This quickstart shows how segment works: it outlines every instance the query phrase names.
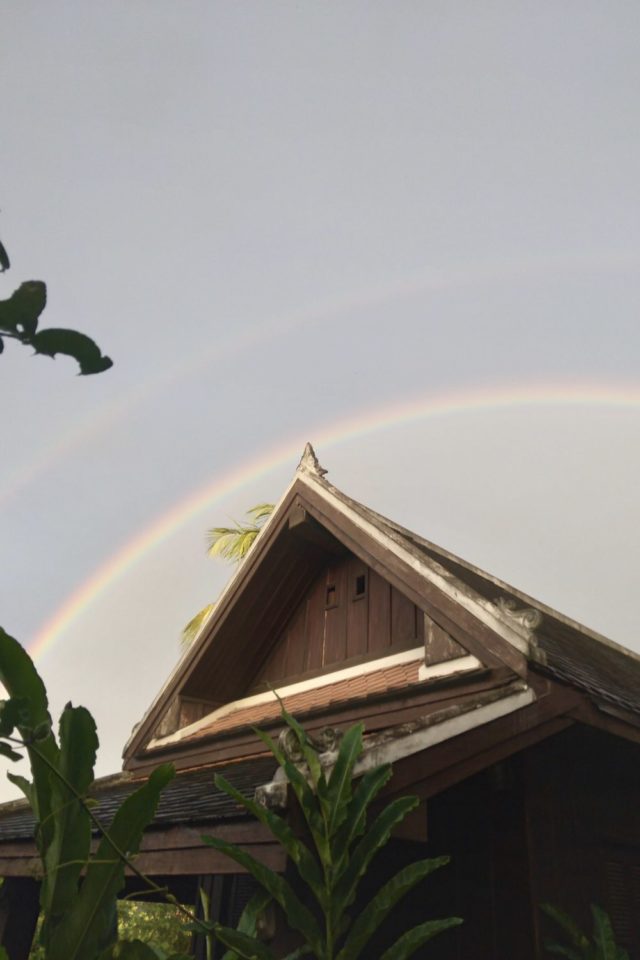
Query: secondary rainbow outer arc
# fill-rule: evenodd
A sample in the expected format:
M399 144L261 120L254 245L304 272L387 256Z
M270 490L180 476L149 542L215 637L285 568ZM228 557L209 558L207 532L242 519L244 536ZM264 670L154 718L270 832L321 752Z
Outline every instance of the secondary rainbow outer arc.
M214 506L228 495L239 490L290 460L294 462L301 453L306 439L311 439L320 454L326 447L378 431L431 417L519 406L588 405L603 407L631 407L640 405L640 388L635 384L624 387L615 387L599 384L582 384L574 386L561 385L555 386L541 385L518 388L484 389L415 398L342 419L315 431L313 437L291 439L247 461L190 494L129 541L102 565L72 594L43 626L29 646L29 652L35 658L42 656L100 595L119 580L152 550L175 533L187 522Z
M54 440L34 458L18 467L9 477L0 491L0 509L25 486L60 462L65 455L85 440L98 436L102 430L111 428L135 407L151 398L160 390L171 388L213 361L217 362L277 337L314 325L330 323L364 308L370 308L419 294L429 294L481 284L531 279L564 270L606 271L636 269L640 261L640 250L630 249L623 251L596 250L581 252L562 251L540 256L482 261L474 264L460 263L418 269L391 279L378 286L370 283L309 307L296 310L292 308L267 320L262 316L243 331L221 341L217 339L210 350L199 349L187 358L177 370L173 369L127 391L123 397L93 417Z

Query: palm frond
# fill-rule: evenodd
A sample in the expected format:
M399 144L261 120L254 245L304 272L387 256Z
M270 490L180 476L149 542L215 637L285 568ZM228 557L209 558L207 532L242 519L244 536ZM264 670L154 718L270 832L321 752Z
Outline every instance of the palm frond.
M203 625L209 617L215 606L215 603L210 603L198 612L186 625L182 631L180 641L181 649L184 651L190 647L199 633Z
M247 515L251 522L241 522L233 521L233 526L227 527L214 527L207 532L208 545L208 555L213 556L219 556L234 562L239 562L246 556L266 521L273 511L275 505L267 503L261 503L247 510Z
M261 503L249 508L246 512L247 516L251 517L256 524L264 523L264 522L272 513L275 505L272 503Z
M233 526L214 527L207 532L208 547L207 552L209 556L217 556L236 563L242 561L249 551L265 523L274 510L274 503L260 503L246 510L247 521L241 523L232 520ZM182 631L180 644L183 651L191 646L216 604L210 603L192 618Z

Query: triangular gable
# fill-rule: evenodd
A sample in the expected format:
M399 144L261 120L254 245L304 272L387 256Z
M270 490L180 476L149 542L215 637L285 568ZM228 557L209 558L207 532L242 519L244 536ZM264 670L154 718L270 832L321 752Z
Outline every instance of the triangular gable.
M464 655L465 651L432 624L427 625L432 635L425 637L425 615L411 600L352 553L327 564L295 608L289 620L262 662L257 662L254 677L247 692L251 693L270 688L276 689L287 683L357 663L416 648L423 651L427 642L429 663Z
M335 489L325 478L312 449L308 446L293 480L249 554L230 581L200 635L167 682L125 747L125 760L127 765L154 736L194 721L247 694L257 678L260 667L267 662L300 603L328 569L348 568L350 563L359 564L368 577L380 579L413 610L423 613L416 639L443 648L442 660L459 653L470 654L489 667L507 667L524 677L527 670L527 656L532 635L526 623L500 609L419 549L407 534Z

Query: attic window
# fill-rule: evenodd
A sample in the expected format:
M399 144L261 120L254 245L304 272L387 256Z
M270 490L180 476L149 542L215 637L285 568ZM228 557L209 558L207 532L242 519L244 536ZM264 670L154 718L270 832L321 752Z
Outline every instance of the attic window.
M355 581L354 598L364 597L366 593L366 574L361 574L356 576Z
M326 590L326 597L325 604L326 608L328 608L337 606L337 592L335 584L328 584Z

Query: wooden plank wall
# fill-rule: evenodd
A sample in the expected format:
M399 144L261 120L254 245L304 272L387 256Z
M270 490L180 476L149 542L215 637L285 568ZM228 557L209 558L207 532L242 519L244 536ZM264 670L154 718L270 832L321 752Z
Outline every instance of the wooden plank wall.
M579 726L529 751L526 758L528 818L535 901L550 901L567 912L585 929L591 929L590 903L600 904L610 914L619 944L627 949L633 958L640 956L640 758L640 746L592 729ZM557 928L542 915L538 915L538 940L558 935Z
M350 556L324 570L316 580L296 609L255 679L254 687L281 681L361 659L422 644L424 639L424 616L417 606L354 556Z

